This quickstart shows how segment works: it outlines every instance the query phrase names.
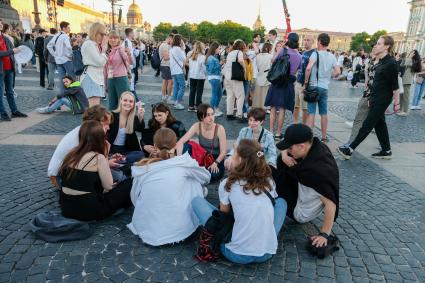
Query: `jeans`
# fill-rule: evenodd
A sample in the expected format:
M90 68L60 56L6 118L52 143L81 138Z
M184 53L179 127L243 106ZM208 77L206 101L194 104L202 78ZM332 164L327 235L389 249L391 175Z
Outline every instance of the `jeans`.
M198 106L202 103L202 97L204 86L205 80L203 79L194 79L190 78L190 84L189 103L189 107ZM196 102L195 100L196 97Z
M184 74L178 74L176 75L172 75L173 81L173 100L177 102L175 103L181 103L184 95L185 89L185 79Z
M421 97L423 95L425 88L425 79L424 82L421 84L415 83L414 95L413 98L412 102L412 106L419 106Z
M212 183L219 180L223 177L225 170L224 164L224 160L218 164L219 171L216 173L212 173L214 172L209 171L211 174L210 183ZM214 159L218 158L215 155Z
M3 74L0 74L0 114L6 114L6 111L3 102L4 90L5 92L6 98L10 109L12 113L17 111L18 110L16 104L14 96L13 83L14 79L14 75L12 70L6 70L8 71L3 71Z
M328 115L327 114L328 103L328 90L323 88L318 87L319 96L319 100L316 102L308 102L307 108L308 112L308 114L316 114L316 105L318 105L319 111L319 115L324 116Z
M120 146L112 144L111 147L110 154L119 153L126 156L124 157L126 157L122 164L131 164L141 160L144 156L144 152L142 151L127 151L126 147L124 146Z
M245 113L247 112L249 107L248 102L249 97L250 93L250 81L245 80L244 82L243 80L244 96L243 113Z
M55 76L56 64L54 63L50 63L49 61L48 66L48 88L54 89L54 80Z
M109 110L113 110L117 109L118 105L118 102L120 98L122 93L126 91L129 91L129 84L128 77L125 76L121 77L109 78L107 82L107 87L109 106Z
M47 111L50 113L56 110L62 106L63 105L68 106L66 107L71 108L71 103L69 99L65 97L64 97L57 100L51 105L48 107Z
M62 81L65 75L69 75L73 77L75 79L74 69L72 61L69 61L63 64L57 64L57 67L59 75L60 80L61 80L59 84L60 88L60 93L62 94L64 91L64 86Z
M205 225L205 224L212 214L213 210L217 209L205 199L201 197L195 197L191 202L193 211L199 220L201 225ZM225 247L225 244L221 244L220 249L222 254L230 261L241 264L247 264L257 262L263 262L271 258L273 256L270 254L265 254L262 256L255 256L239 255L232 252ZM282 198L277 198L274 208L274 227L277 235L278 235L283 225L285 218L287 209L287 205L286 201Z
M210 79L209 82L211 86L211 92L212 96L211 97L210 104L214 109L219 108L220 101L222 96L222 90L221 81L218 79Z
M389 104L383 104L381 105L375 105L369 108L369 111L366 118L363 123L363 124L354 140L350 145L351 148L354 149L368 136L373 129L375 129L375 132L378 139L381 147L383 151L390 151L391 149L388 131L385 119L385 111Z

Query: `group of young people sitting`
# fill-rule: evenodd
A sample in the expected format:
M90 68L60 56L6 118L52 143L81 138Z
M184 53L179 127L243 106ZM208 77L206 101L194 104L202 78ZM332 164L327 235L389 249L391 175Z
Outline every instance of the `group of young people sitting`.
M63 216L83 221L100 220L110 217L119 210L134 206L133 216L128 228L142 239L145 244L156 246L179 242L186 239L202 226L200 246L204 248L209 245L207 238L213 233L207 223L211 223L214 214L232 215L231 237L219 242L213 253L220 253L229 260L236 263L264 262L276 253L278 242L277 237L287 216L298 222L307 222L324 212L324 222L319 234L311 238L312 246L327 247L334 220L338 216L339 190L339 175L337 166L329 149L315 137L309 127L299 124L291 125L286 131L284 140L275 145L272 133L262 126L266 115L264 109L254 108L248 113L248 127L242 128L232 150L228 153L225 128L214 120L214 109L206 104L199 105L197 114L198 120L187 132L181 122L175 119L167 105L163 103L152 105L152 117L146 124L144 107L137 107L132 92L125 92L121 96L118 108L111 113L102 106L94 106L87 109L83 115L82 125L74 129L63 138L56 149L49 164L48 174L60 190L60 205ZM208 191L205 185L218 181L219 207L215 207L205 199ZM196 144L212 157L214 161L201 165L193 157ZM197 250L205 260L205 250ZM136 132L142 133L140 142ZM196 136L197 142L190 140ZM226 171L228 177L223 179Z

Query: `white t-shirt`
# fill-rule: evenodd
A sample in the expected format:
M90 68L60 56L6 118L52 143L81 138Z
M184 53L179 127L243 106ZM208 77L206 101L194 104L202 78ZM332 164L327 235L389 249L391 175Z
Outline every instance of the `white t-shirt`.
M186 54L185 53L180 47L175 46L171 48L170 53L170 65L171 75L183 74L184 64L186 58Z
M224 187L226 183L227 178L220 183L219 190L219 202L225 205L231 204L234 213L235 221L233 229L231 242L226 244L226 248L238 255L257 256L262 256L267 253L270 254L275 254L278 246L277 237L274 225L274 208L270 200L266 194L255 195L251 192L247 193L243 191L243 182L237 182L232 185L230 192L227 192ZM273 197L277 197L274 183L273 189L270 193Z
M294 210L294 216L295 220L301 223L305 223L310 221L318 217L322 212L324 208L324 205L320 199L321 195L313 189L309 187L303 185L299 182L298 194L298 198L296 206Z
M159 51L158 49L160 59L161 61L161 66L170 66L170 61L168 58L167 60L163 58L163 55L167 53L168 52L170 52L171 46L165 42L163 42L159 47Z
M51 159L48 166L48 175L49 177L53 176L57 176L61 165L62 165L64 157L74 148L79 145L79 134L80 126L78 126L65 135L59 143L55 150Z
M238 60L238 61L243 60L243 52L239 50L233 50L227 56L225 65L223 69L223 72L226 80L231 80L232 72L232 63L236 61L236 57Z
M319 79L317 83L317 52L313 52L310 57L310 60L315 60L316 62L313 66L311 73L310 80L310 86L317 86L324 89L328 89L334 67L338 66L335 56L331 53L327 51L318 51L319 57L319 71L318 75Z

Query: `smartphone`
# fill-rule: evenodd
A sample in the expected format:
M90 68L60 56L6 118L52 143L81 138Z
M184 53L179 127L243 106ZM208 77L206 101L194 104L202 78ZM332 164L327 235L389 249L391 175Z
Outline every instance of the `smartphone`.
M125 43L125 48L128 48L128 41L126 39L124 43Z

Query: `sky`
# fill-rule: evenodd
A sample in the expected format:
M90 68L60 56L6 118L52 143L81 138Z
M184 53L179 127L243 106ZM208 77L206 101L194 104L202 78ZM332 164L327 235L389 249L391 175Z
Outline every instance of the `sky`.
M307 28L328 31L353 32L365 31L369 33L384 29L389 32L406 31L409 14L408 0L286 0L291 18L292 29ZM205 20L215 23L228 19L242 24L251 27L256 19L259 8L261 17L267 30L277 27L286 28L283 12L282 0L216 0L212 1L198 0L135 0L141 9L143 16L143 21L149 21L154 27L160 22L169 22L178 25L184 22L198 23ZM81 3L99 10L106 11L110 4L105 0L71 0L74 2ZM128 6L132 3L132 0L121 0L118 4L123 4L123 15L126 15ZM214 4L207 7L210 2Z

